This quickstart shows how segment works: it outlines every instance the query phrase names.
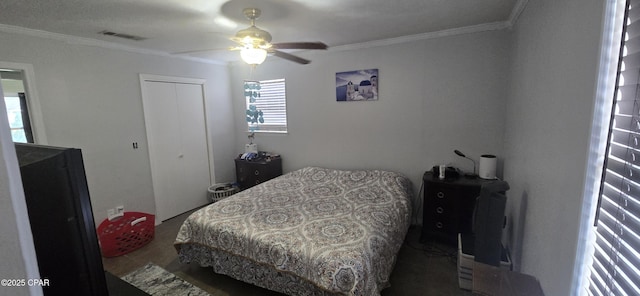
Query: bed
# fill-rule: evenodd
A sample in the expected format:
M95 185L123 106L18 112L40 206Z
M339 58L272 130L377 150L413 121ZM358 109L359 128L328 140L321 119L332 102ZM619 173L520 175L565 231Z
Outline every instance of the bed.
M394 172L375 170L337 170L315 167L307 167L281 176L241 192L196 211L187 218L180 229L174 245L178 251L180 263L196 262L203 266L212 266L214 271L260 287L291 295L380 295L380 291L389 286L389 278L395 264L396 258L410 224L411 214L411 187L408 178Z

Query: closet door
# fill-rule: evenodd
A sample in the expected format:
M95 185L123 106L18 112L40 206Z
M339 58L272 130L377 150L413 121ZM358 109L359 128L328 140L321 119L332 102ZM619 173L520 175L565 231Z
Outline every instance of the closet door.
M156 220L162 221L203 205L207 203L207 190L211 180L208 153L202 85L149 81L143 81L144 92L143 99L152 177L156 206Z
M180 214L203 205L207 203L207 190L211 182L205 118L203 93L201 85L185 84L176 84L176 90L178 106L178 116L181 139L181 145L178 159L181 163L183 169L181 179L183 183L180 193L193 199L183 201L179 199L176 206Z

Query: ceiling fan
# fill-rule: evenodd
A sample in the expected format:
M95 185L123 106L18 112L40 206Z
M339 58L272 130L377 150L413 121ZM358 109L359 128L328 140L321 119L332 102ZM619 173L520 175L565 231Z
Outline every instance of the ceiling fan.
M319 50L327 49L327 45L321 42L298 42L276 43L271 43L272 37L270 33L257 27L254 22L261 14L261 10L256 8L244 8L243 13L251 22L251 26L245 29L238 31L235 36L230 39L240 45L231 49L236 50L240 50L242 59L249 64L259 64L263 62L266 57L267 52L281 58L294 62L307 65L310 61L279 50L282 49L296 49Z
M327 45L321 42L297 42L271 43L272 37L270 33L257 27L254 22L261 14L261 10L257 8L244 8L243 13L251 22L251 26L245 29L239 31L230 39L239 44L229 50L239 50L243 61L251 65L257 65L262 63L266 59L267 53L284 59L301 64L307 64L311 61L280 50L293 49L318 50L328 49ZM185 53L192 53L197 51L190 51Z

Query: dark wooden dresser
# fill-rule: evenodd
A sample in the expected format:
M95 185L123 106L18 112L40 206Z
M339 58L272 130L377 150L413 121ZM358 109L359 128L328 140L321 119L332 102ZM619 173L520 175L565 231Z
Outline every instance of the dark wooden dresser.
M463 176L453 179L440 179L429 170L423 174L424 190L423 217L423 224L420 242L424 242L435 240L456 246L458 233L472 233L472 218L476 199L479 195L482 184L492 180L486 180L475 177L469 178Z
M261 183L276 177L282 175L282 159L279 157L273 157L257 160L243 160L239 158L235 158L236 174L237 181L241 190L244 190Z

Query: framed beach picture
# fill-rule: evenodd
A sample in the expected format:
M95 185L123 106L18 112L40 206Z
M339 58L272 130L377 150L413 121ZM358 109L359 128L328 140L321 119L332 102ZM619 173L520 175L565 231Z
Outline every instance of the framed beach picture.
M378 100L378 82L379 80L378 69L368 69L366 70L359 70L336 73L336 101L373 101Z

